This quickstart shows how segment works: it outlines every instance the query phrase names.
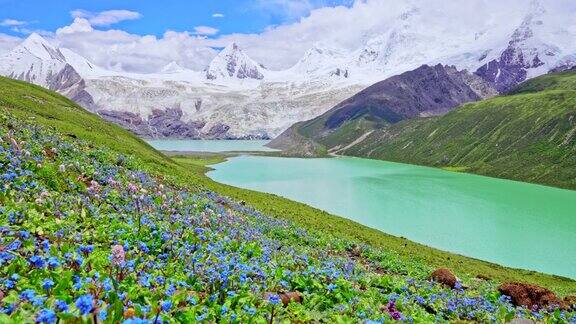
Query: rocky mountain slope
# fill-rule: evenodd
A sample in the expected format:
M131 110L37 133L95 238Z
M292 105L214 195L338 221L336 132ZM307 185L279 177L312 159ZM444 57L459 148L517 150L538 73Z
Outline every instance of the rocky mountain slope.
M140 74L104 70L68 49L55 47L36 34L0 59L0 74L38 84L66 95L89 109L146 137L231 138L264 138L276 136L294 123L316 117L360 90L389 77L415 69L422 65L454 65L458 70L466 69L488 82L501 93L525 80L548 72L569 69L576 63L576 30L547 10L548 2L532 1L526 8L524 18L520 21L512 19L495 23L489 19L474 20L457 29L451 28L451 22L456 18L443 11L428 12L414 5L407 5L404 13L386 20L384 31L368 33L355 50L343 49L337 44L326 41L315 45L292 67L281 71L268 70L253 60L236 44L232 44L221 51L203 71L193 71L182 67L176 62L170 63L156 73Z
M438 65L434 66L423 65L417 69L392 77L368 87L352 97L342 102L324 114L314 119L297 124L270 143L271 147L280 148L287 152L292 151L296 154L303 154L314 153L303 151L302 138L298 138L298 134L332 152L337 151L359 139L373 131L404 120L421 116L441 115L464 103L494 96L498 93L489 84L479 77L466 71L459 71L454 67Z

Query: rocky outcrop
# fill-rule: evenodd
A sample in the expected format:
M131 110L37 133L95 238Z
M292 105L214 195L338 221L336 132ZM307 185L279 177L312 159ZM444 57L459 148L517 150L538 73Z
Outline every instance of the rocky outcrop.
M161 110L157 109L152 111L152 114L148 116L147 124L152 133L152 137L157 138L202 138L201 130L206 124L202 122L186 122L182 120L183 114L182 110L178 108L167 108L169 109Z
M563 302L551 291L545 288L536 285L514 282L512 283L504 283L498 288L499 292L511 298L511 302L516 306L523 306L531 309L536 308L538 309L550 306L556 306L563 305Z
M452 271L446 268L441 268L436 270L431 274L430 278L434 281L444 285L450 288L455 288L456 284L457 284L458 280L454 274L453 275Z
M239 139L239 138L228 134L230 127L227 125L219 123L211 126L206 130L206 123L202 121L184 121L183 116L183 111L179 108L169 108L164 110L156 109L145 119L134 113L122 111L103 110L99 110L98 114L105 119L129 130L141 137L148 138L212 139ZM247 136L241 139L269 139L265 136L260 137L254 136Z

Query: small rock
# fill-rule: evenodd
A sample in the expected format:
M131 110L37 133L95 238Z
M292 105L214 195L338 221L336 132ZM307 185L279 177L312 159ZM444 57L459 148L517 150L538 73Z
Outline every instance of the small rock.
M478 279L486 281L491 281L492 279L492 278L486 275L483 274L479 274L475 277Z
M3 300L4 296L4 292L2 291L0 291L0 302Z
M534 308L541 308L551 306L561 306L563 303L553 292L545 288L535 285L523 283L514 282L510 283L504 283L498 288L499 292L510 297L512 302L516 306L523 306L531 309Z
M456 286L457 281L458 281L456 277L452 272L452 271L446 268L441 268L436 270L430 275L431 279L448 287L453 288Z
M576 296L567 296L564 298L564 302L568 310L572 310L576 311Z

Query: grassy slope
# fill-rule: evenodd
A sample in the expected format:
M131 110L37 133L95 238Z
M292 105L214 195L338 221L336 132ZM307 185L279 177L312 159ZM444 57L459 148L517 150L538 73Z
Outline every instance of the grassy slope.
M551 74L528 82L516 89L513 94L466 105L442 117L408 120L374 133L359 145L347 150L345 154L409 163L449 168L496 177L512 179L572 189L576 189L576 73Z
M170 176L174 180L180 183L186 183L211 189L235 199L244 201L263 212L272 216L289 219L308 227L351 238L355 238L376 247L380 247L396 251L408 262L417 259L422 260L432 266L446 266L452 268L461 276L466 277L481 274L492 276L496 281L519 280L541 284L563 294L576 293L576 281L554 276L528 271L505 268L497 265L437 250L380 232L343 218L337 217L311 207L273 195L240 189L216 183L207 178L204 174L208 169L206 165L222 161L222 156L206 156L198 158L186 157L171 159L156 151L148 145L123 129L108 123L78 107L72 102L56 94L22 82L0 78L0 109L7 109L13 114L34 123L38 123L54 127L60 132L87 139L98 145L108 146L119 152L136 155L146 163L146 167L151 171Z

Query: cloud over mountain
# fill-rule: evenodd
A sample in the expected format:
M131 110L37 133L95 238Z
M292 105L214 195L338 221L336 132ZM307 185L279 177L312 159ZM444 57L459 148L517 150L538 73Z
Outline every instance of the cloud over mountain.
M575 28L576 12L576 2L569 0L526 1L522 0L470 0L464 5L458 0L357 0L348 6L326 6L332 2L315 0L297 1L285 0L263 1L255 0L255 5L284 12L300 13L294 16L305 16L290 23L270 27L260 33L248 34L226 34L219 36L217 27L201 26L194 27L189 31L167 31L161 36L132 34L119 29L101 29L124 20L141 18L139 13L127 10L112 10L100 12L73 11L74 22L57 30L53 41L64 47L68 47L98 64L109 69L139 72L154 72L173 61L184 67L199 71L204 69L217 54L216 48L223 48L234 42L241 46L250 57L272 70L284 69L296 64L309 49L319 42L328 43L349 51L357 50L366 42L378 35L389 33L396 26L399 18L409 19L409 15L419 15L422 33L444 34L446 38L470 42L484 38L488 39L498 33L508 36L536 3L540 3L550 15L556 16L559 21L564 21L568 33Z

